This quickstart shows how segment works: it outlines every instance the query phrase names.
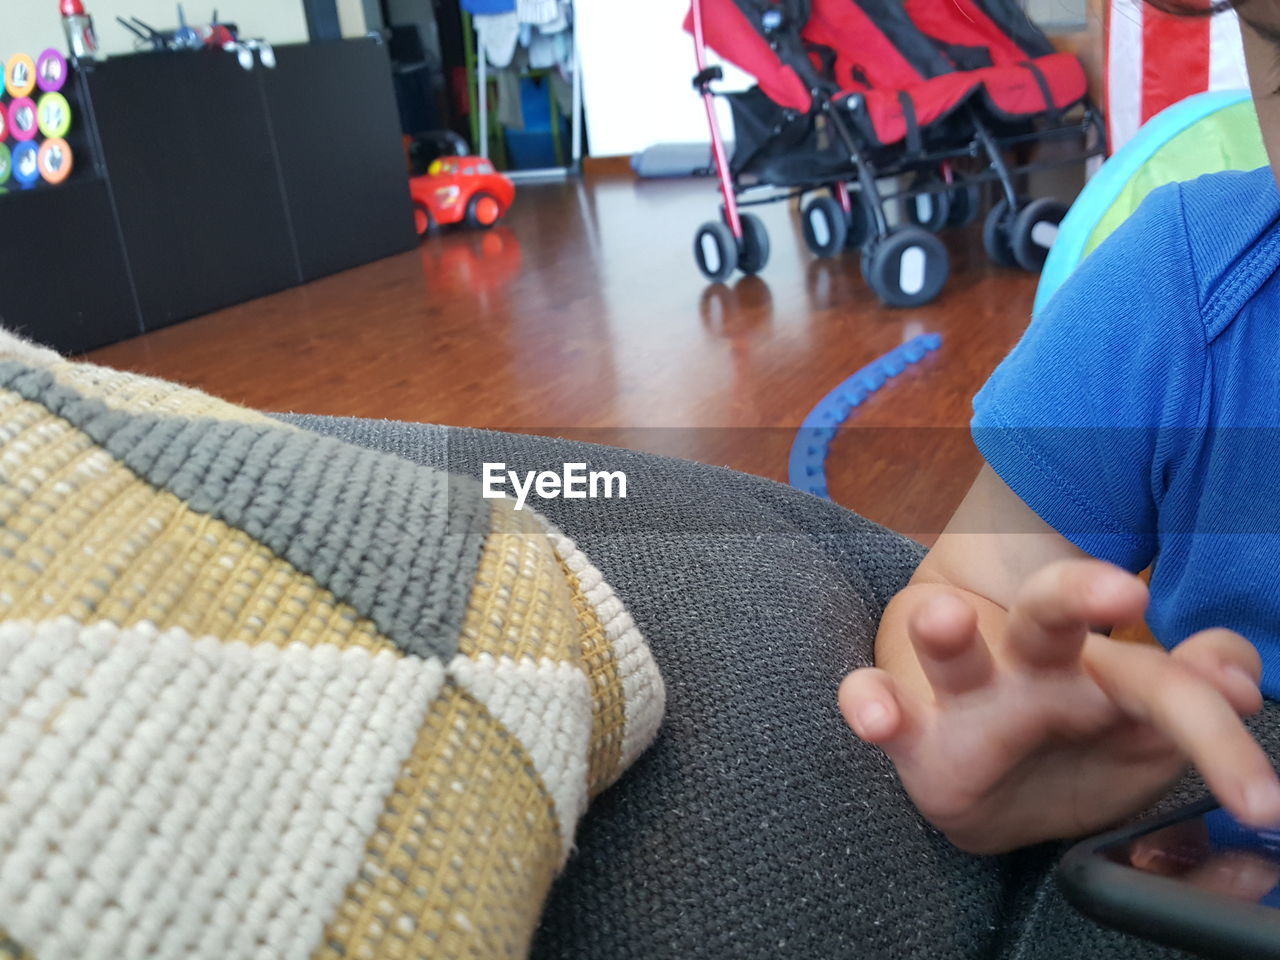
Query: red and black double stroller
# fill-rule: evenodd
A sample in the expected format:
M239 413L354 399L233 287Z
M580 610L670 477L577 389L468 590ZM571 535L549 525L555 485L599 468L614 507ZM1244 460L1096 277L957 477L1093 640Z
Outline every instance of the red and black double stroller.
M760 219L738 208L800 196L805 242L820 257L860 247L863 276L882 301L899 307L923 304L938 296L950 271L947 251L935 231L973 221L980 212L980 184L997 183L1000 196L984 220L984 245L993 262L1039 270L1067 206L1053 198L1027 199L1017 185L1034 171L1104 153L1102 119L1087 97L1084 71L1073 56L1054 52L1047 39L1010 0L871 0L694 0L685 26L693 33L699 71L693 84L705 100L723 201L722 217L699 227L693 249L698 266L709 279L722 282L736 270L756 274L767 262L770 242ZM746 91L718 94L711 89L723 71L706 63L707 46L754 76L757 85ZM1079 149L1038 162L1008 160L1038 142L1057 139L1079 140ZM712 96L726 96L733 112L735 139L731 158L719 132ZM890 204L899 206L902 224L891 226ZM764 187L768 196L739 199Z

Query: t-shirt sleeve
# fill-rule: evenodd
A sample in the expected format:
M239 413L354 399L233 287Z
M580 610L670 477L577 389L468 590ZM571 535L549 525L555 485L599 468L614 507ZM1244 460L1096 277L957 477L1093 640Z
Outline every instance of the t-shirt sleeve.
M1154 191L1134 214L1075 270L975 398L972 433L979 450L996 473L1048 524L1087 553L1135 571L1147 566L1155 555L1161 500L1168 478L1201 415L1206 350L1204 328L1177 183Z

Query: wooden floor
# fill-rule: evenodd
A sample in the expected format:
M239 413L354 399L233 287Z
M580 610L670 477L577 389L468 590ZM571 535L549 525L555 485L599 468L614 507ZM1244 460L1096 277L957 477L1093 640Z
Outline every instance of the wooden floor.
M795 217L785 203L761 209L772 238L773 258L761 276L710 288L696 271L690 254L693 230L717 208L710 181L635 181L628 177L599 177L584 183L522 186L508 221L489 233L447 232L427 240L420 249L93 352L95 362L171 378L261 409L459 424L582 438L699 459L785 480L787 452L796 427L815 402L848 374L920 331L941 332L943 348L872 396L834 442L828 468L834 499L895 528L929 541L959 499L980 463L966 431L972 395L1025 327L1036 280L1025 273L991 267L982 253L979 226L949 236L953 276L939 301L918 310L882 308L859 277L855 255L819 262L804 250Z

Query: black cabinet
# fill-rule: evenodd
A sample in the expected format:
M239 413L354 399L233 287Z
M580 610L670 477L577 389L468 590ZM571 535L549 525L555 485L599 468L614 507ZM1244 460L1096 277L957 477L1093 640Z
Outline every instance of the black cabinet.
M87 75L107 176L116 203L122 236L132 269L145 328L151 329L297 284L299 277L271 141L271 126L259 92L258 70L245 71L231 55L218 51L158 53L108 60Z
M399 144L399 121L387 57L371 43L323 42L278 49L276 70L257 71L274 134L282 186L295 237L299 271L304 281L411 248L417 242L413 227L404 154Z
M52 189L14 192L0 198L0 321L5 327L66 353L78 352L142 333L123 253L114 226L106 184L101 178L84 178Z
M84 350L412 248L416 244L389 62L383 46L369 39L277 47L277 67L243 69L234 55L219 51L139 54L92 65L77 81L85 105L80 114L95 160L65 185L0 199L0 321L67 351ZM31 244L28 224L43 224L42 246Z

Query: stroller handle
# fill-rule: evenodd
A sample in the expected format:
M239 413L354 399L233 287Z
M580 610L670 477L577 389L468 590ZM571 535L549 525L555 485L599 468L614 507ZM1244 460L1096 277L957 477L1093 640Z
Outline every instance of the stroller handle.
M740 241L744 235L737 205L729 163L720 129L710 84L711 80L722 78L723 72L719 66L709 66L707 62L701 0L692 0L691 8L695 56L698 72L694 79L694 86L702 95L712 141L712 153L720 184L726 221L735 238Z

